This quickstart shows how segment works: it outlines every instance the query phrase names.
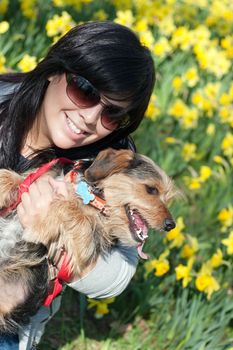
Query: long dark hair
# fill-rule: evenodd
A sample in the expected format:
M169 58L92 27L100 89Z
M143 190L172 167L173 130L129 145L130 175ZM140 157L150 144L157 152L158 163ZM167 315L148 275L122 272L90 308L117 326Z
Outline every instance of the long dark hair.
M49 83L48 76L70 72L80 74L90 81L107 97L117 100L125 100L130 102L128 113L131 119L131 123L129 127L115 131L105 138L92 145L80 147L80 151L100 149L109 146L113 142L127 136L137 128L143 117L153 89L155 78L154 64L149 50L141 44L136 35L128 28L110 21L91 22L75 27L50 48L46 57L31 72L7 74L0 76L0 81L19 83L18 87L0 105L0 167L16 169L19 161L19 155L28 133L34 123L42 104L45 93Z

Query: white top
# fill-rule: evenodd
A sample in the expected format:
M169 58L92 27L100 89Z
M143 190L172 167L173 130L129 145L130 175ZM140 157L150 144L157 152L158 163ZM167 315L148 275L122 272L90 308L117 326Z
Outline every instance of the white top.
M113 248L110 252L103 257L99 257L96 265L86 276L75 282L68 284L68 286L92 298L106 298L119 295L128 285L136 270L138 260L138 256L136 248L128 247L118 246ZM46 323L48 322L59 309L61 300L61 295L55 299L50 307L41 307L37 314L31 318L30 324L20 330L19 335L20 341L19 350L30 350L33 344L35 345L39 343L40 339L43 334Z

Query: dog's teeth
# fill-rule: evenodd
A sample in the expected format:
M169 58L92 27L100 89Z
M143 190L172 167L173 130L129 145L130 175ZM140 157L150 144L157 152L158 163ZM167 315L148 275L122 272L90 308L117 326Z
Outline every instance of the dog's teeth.
M140 229L136 230L136 232L137 236L141 239L143 239L143 236L142 231L143 230Z

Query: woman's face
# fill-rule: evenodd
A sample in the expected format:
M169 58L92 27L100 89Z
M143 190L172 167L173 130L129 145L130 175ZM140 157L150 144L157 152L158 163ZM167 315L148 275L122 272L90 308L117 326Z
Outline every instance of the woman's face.
M47 147L55 145L56 146L63 149L67 149L90 144L104 138L112 132L101 125L101 114L103 107L100 103L90 108L82 108L73 103L67 95L66 91L67 83L65 74L50 77L49 83L39 115L37 127L37 145L32 145L35 147ZM105 105L112 105L120 107L126 107L127 103L125 102L118 102L103 98ZM38 131L38 126L39 125L39 134Z

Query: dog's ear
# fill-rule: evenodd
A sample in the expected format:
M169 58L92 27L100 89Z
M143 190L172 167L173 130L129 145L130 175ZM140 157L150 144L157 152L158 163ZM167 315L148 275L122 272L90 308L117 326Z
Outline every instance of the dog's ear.
M113 174L119 172L123 169L127 168L130 162L134 157L134 153L130 150L116 150L109 148L100 152L90 167L85 171L84 175L87 181L92 182L96 182Z

